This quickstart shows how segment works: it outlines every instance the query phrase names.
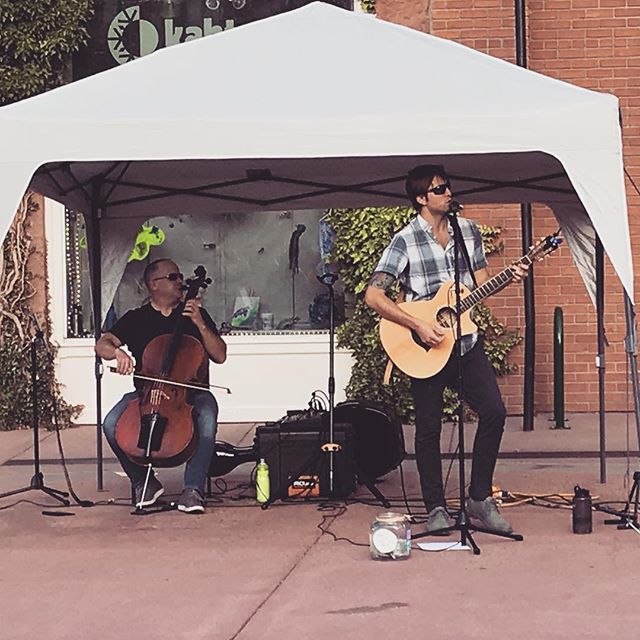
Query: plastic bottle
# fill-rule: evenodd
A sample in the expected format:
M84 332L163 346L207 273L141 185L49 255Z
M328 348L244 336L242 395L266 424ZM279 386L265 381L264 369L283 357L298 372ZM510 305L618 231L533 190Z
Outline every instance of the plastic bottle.
M572 512L573 532L577 534L586 534L592 532L592 501L588 490L575 485Z
M259 464L257 465L256 482L256 498L259 503L266 503L270 496L270 491L269 468L264 458L261 458Z

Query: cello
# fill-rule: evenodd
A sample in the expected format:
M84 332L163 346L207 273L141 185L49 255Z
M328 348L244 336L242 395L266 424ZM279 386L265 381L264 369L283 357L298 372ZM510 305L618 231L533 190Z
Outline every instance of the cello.
M205 376L208 369L208 357L202 344L194 337L183 333L186 317L180 316L172 334L166 334L155 337L145 347L142 358L141 376L155 379L145 383L141 393L129 403L116 425L116 441L125 454L136 464L161 467L173 467L181 464L191 457L197 446L198 431L194 428L186 385L206 389ZM195 268L194 276L186 281L186 292L184 303L194 298L211 283L203 266Z

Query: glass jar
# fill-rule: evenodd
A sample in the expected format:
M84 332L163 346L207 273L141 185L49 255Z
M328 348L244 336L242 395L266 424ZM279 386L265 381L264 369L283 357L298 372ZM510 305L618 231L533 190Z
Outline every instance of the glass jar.
M370 549L371 557L376 560L391 559L405 559L410 556L411 544L411 538L410 519L408 515L391 512L383 512L377 516L370 529Z

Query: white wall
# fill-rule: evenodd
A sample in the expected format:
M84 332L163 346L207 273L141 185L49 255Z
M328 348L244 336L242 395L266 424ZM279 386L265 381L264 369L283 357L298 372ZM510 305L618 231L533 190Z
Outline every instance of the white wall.
M312 333L235 335L225 337L228 347L228 358L224 365L211 365L211 383L231 388L232 394L228 395L223 391L213 390L220 405L220 422L260 422L279 419L290 409L306 408L313 390L328 391L329 337L327 332ZM53 339L59 346L57 372L65 400L72 404L83 404L85 408L78 422L86 424L95 423L96 415L93 339L83 338L65 338L66 316L66 295L64 207L48 198L45 203L45 222L48 245L47 258L53 328ZM132 388L131 380L105 371L102 386L103 397L102 410L104 415L121 395ZM352 359L349 350L336 349L335 359L336 403L345 399L344 389L349 379Z

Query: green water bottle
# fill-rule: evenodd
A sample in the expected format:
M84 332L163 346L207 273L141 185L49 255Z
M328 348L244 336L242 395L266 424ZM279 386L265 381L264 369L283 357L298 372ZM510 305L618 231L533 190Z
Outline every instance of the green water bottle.
M269 468L264 458L261 458L259 464L257 465L256 482L256 498L259 503L266 503L270 496L270 491Z

